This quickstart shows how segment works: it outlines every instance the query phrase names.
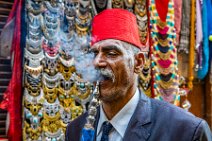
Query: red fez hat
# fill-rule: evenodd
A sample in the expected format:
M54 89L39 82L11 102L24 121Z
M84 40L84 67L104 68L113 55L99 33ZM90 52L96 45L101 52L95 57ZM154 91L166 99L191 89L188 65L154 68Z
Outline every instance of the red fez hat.
M133 45L140 49L142 48L142 45L140 41L138 27L135 15L132 13L126 10L122 9L109 9L105 10L100 13L93 18L92 27L92 39L91 43L92 45L96 43L97 42L107 39L115 39L119 40L124 41Z

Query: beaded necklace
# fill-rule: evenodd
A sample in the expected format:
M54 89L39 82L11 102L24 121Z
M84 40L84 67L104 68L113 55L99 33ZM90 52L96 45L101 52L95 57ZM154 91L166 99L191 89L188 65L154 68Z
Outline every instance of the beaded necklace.
M148 14L147 16L148 11L147 8L148 4L146 0L136 0L134 6L134 13L136 16L137 22L139 29L140 40L143 46L149 46L149 36L148 19ZM148 50L148 48L143 49L146 50Z
M174 102L175 104L179 104L178 87L177 63L177 58L175 45L176 43L176 35L174 25L174 5L173 0L169 0L163 1L163 10L162 8L161 1L154 0L150 0L150 4L149 8L150 14L150 23L152 42L151 50L152 52L151 56L152 60L152 65L153 79L154 93L156 97L157 98L161 100L166 100L170 102ZM169 94L164 94L164 90L165 91L169 92ZM167 9L164 10L164 9L167 5Z

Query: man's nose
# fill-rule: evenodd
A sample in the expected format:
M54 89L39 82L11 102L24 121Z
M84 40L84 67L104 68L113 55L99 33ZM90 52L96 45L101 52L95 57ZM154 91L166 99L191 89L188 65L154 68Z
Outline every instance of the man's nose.
M101 53L100 53L97 55L96 56L94 59L94 66L99 68L106 67L107 64L105 59Z

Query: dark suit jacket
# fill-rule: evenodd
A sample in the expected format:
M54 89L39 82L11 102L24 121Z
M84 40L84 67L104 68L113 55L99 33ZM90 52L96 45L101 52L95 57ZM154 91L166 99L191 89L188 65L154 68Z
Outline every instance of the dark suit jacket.
M189 113L182 109L168 103L148 98L148 97L141 93L141 97L138 104L136 109L129 123L125 133L123 141L212 141L211 131L205 121ZM81 131L86 121L87 112L71 122L67 127L66 134L66 141L80 141L81 135ZM99 118L99 108L96 119L95 128L97 128L97 122Z

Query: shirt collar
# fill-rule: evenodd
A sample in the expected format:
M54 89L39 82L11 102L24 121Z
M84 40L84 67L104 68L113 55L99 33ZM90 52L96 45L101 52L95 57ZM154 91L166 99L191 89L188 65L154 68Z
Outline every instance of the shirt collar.
M138 87L134 95L122 109L109 121L106 116L102 107L102 104L100 107L100 116L97 129L97 135L99 135L101 130L102 125L104 121L108 121L112 124L115 129L121 136L123 138L127 127L130 120L136 108L139 101L139 92Z

